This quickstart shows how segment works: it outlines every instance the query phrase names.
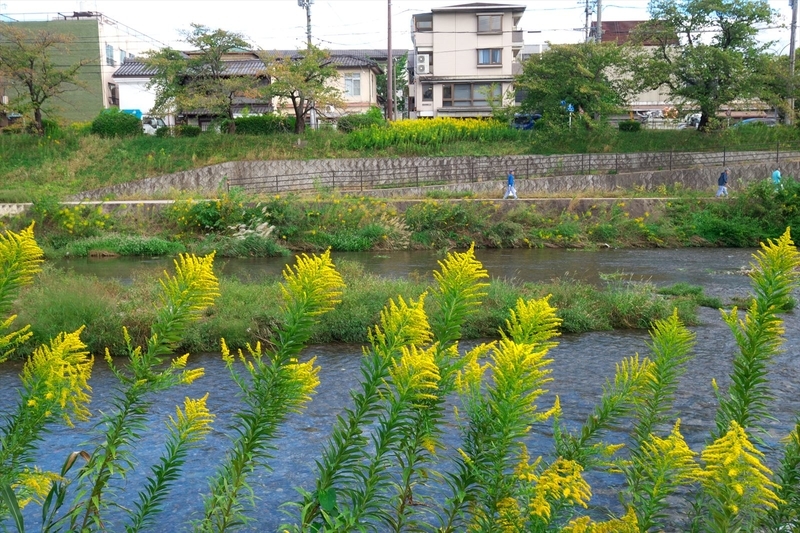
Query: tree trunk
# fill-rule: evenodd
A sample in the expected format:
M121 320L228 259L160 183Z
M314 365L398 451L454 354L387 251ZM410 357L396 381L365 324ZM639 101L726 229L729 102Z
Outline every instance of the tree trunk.
M34 111L34 126L36 130L38 135L44 136L44 131L42 119L42 113L40 108L36 108Z
M293 100L293 104L295 113L296 121L294 130L295 134L299 135L304 133L305 129L304 111L305 104L305 100L303 97L299 97L297 100Z

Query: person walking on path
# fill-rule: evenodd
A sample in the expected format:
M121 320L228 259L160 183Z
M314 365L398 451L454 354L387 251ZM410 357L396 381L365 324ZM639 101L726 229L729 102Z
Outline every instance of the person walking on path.
M727 185L729 177L728 178L729 169L725 168L718 178L718 190L715 197L726 196L727 198L728 194Z
M782 189L781 178L781 174L780 170L777 166L772 174L772 180L774 187L776 191L780 189Z
M507 180L507 187L503 199L507 199L510 196L518 200L515 185L515 176L514 171L512 168L509 172Z

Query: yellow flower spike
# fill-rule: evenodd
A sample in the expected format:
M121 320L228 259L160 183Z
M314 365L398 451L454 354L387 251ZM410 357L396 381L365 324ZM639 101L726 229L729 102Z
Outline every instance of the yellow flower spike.
M384 351L393 346L414 345L424 345L432 340L432 334L424 306L424 301L427 293L423 293L416 301L412 300L406 302L400 295L396 304L391 298L380 314L380 325L369 331L369 341L378 350Z
M506 339L506 334L517 343L533 344L548 349L553 347L557 344L545 342L551 338L561 334L556 330L563 321L556 314L556 309L549 304L550 294L544 298L528 300L518 299L515 308L510 310L510 317L506 322L506 332L501 331L501 336Z
M590 486L582 477L583 468L575 461L558 458L555 462L545 469L536 480L536 489L546 500L561 501L571 505L579 505L587 509L592 494ZM549 518L549 508L543 518Z
M12 485L18 495L18 503L20 510L32 502L41 503L50 491L52 484L63 479L62 477L55 473L42 471L37 467L32 470L25 470L20 474L17 482Z
M175 261L175 276L169 276L166 272L160 282L164 290L161 299L165 307L180 308L186 308L196 315L211 306L219 295L219 282L213 271L214 252L204 257L198 257L192 254L181 254Z
M409 347L405 346L401 347L401 355L398 360L395 360L389 370L395 387L401 397L410 396L410 401L416 403L428 400L436 400L435 392L438 388L440 378L439 369L434 360L436 348L432 347L426 350L420 349L413 345Z
M780 499L773 490L778 488L777 484L771 481L769 477L773 472L760 461L764 454L756 449L749 440L745 431L737 422L732 421L728 432L706 448L700 456L706 464L703 474L702 482L707 492L717 499L721 505L730 508L734 505L738 509L744 507L760 512L767 508L775 508ZM727 488L734 488L733 493Z
M290 307L294 305L300 305L306 308L305 312L310 316L317 316L330 311L341 301L342 289L344 284L340 274L336 271L330 256L330 248L324 254L311 256L304 254L297 258L297 264L293 267L288 265L283 272L284 282L280 287Z
M465 363L463 368L456 376L456 389L460 394L478 396L480 392L484 374L489 367L489 363L481 365L478 361L486 356L487 353L494 347L493 343L479 345L468 352L464 355Z
M185 368L188 360L189 354L187 353L183 355L172 360L171 365L172 369L181 369Z
M320 367L314 366L317 358L313 358L305 363L291 362L285 366L286 371L292 377L290 378L297 386L297 401L298 405L310 401L312 395L320 383L318 375Z
M80 339L82 327L72 333L62 333L52 340L49 345L43 345L36 349L23 367L21 377L24 388L31 397L28 403L31 407L38 406L45 407L49 412L58 407L58 411L67 425L72 426L72 418L79 420L88 420L90 413L87 406L90 400L89 394L91 390L89 383L93 361L86 349L86 345ZM48 402L47 397L53 398Z
M234 359L230 352L230 350L224 338L221 338L220 342L221 348L221 355L224 362L229 365L233 363Z
M180 436L187 442L197 442L203 439L206 434L210 432L212 423L215 417L208 409L206 404L209 394L207 393L204 397L194 400L189 398L185 398L183 412L178 406L175 418L171 416L169 418L171 424L177 431Z
M180 378L180 382L184 384L190 384L200 378L204 376L204 368L199 368L195 369L187 370L182 373Z

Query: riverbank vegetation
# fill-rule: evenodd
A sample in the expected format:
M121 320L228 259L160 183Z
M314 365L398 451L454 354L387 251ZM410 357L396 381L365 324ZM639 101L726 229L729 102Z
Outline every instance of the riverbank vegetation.
M674 406L679 381L691 356L695 338L675 312L653 324L648 356L623 358L584 425L567 428L559 401L540 409L536 404L552 379L548 351L555 346L561 322L551 296L519 297L508 310L498 340L481 344L465 353L459 347L466 321L492 297L487 274L471 249L448 254L424 292L416 297L392 296L372 326L362 360L361 381L352 394L352 405L338 416L316 467L314 486L301 489L281 531L342 530L539 531L543 532L684 530L711 533L735 531L778 531L799 526L800 425L794 420L781 448L760 445L775 395L766 373L784 340L780 315L800 283L800 256L787 229L779 239L765 244L754 259L751 304L743 317L736 309L722 313L737 347L727 385L713 384L717 400L716 415L702 449L692 450L684 439ZM274 331L244 352L230 351L223 342L222 355L243 397L228 450L202 450L198 445L215 421L203 398L190 400L169 419L164 454L144 477L143 488L132 505L117 505L125 496L112 487L131 480L143 427L155 412L158 391L200 379L203 370L183 370L188 354L164 365L191 322L204 319L220 292L211 269L213 257L180 256L174 276L164 274L146 345L138 347L123 329L128 366L105 358L121 383L111 407L94 431L95 453L72 452L59 474L37 470L38 442L47 425L89 416L91 361L82 342L83 327L38 349L23 371L20 399L0 427L0 522L25 532L23 506L41 505L44 530L100 531L113 527L137 532L156 522L192 448L220 465L200 503L195 531L233 531L261 511L247 495L272 460L274 440L287 418L311 400L319 382L315 360L297 360L320 316L345 314L343 285L347 283L326 254L300 257L287 271L275 297L281 301ZM3 315L38 270L42 254L29 229L2 236L0 303ZM460 432L461 447L452 450L443 441L449 400L459 404L455 431ZM621 506L594 513L591 500L598 487L619 493ZM552 420L553 449L527 449L528 436ZM0 340L5 352L28 340L25 327Z
M800 183L788 175L777 190L768 179L748 186L722 201L677 187L665 187L650 194L666 198L660 202L650 202L651 211L639 210L631 199L642 191L618 192L615 200L592 204L586 209L549 210L532 203L440 198L396 202L366 197L351 197L323 191L313 197L288 195L254 197L235 189L209 201L184 198L162 208L139 204L108 212L93 206L62 206L53 198L38 200L28 212L7 222L15 230L35 222L47 258L101 256L170 256L187 251L203 255L214 251L219 257L263 257L287 255L292 251L320 251L328 249L345 252L420 249L448 250L468 248L473 242L477 248L576 248L716 246L751 247L782 234L782 228L800 225Z
M483 306L467 319L464 325L464 336L469 339L494 338L506 319L506 310L520 298L529 299L550 295L561 319L560 332L571 333L616 329L649 328L656 320L668 317L677 306L682 321L691 324L697 323L697 306L722 307L727 303L704 295L700 287L668 289L611 275L601 288L566 278L548 283L522 283L511 280L494 280L489 282ZM25 291L25 304L18 311L20 321L31 325L33 344L42 344L62 331L73 331L84 324L92 324L81 336L91 354L102 354L107 346L113 356L124 353L125 344L118 333L124 325L135 342L143 342L147 337L157 304L158 292L151 281L158 271L142 271L128 284L68 272L45 265L34 286ZM217 305L209 309L204 320L189 325L181 341L181 349L193 352L220 351L219 339L224 337L230 349L244 349L254 338L266 340L281 326L279 311L281 302L279 279L245 283L234 278L221 277ZM368 328L379 319L382 306L389 298L399 295L408 300L419 298L431 281L425 278L391 279L367 273L358 263L343 261L337 265L346 284L337 312L324 316L312 330L311 343L363 343L367 341ZM22 348L16 353L20 356L28 353Z
M105 138L90 134L88 125L75 124L63 130L50 123L45 138L34 135L0 135L0 202L34 201L47 195L62 199L72 194L136 180L230 161L337 158L435 156L490 156L505 155L671 151L682 152L690 145L694 151L749 150L773 150L779 142L790 148L800 143L800 129L787 127L743 127L708 133L699 133L693 130L644 130L635 133L621 132L611 125L599 123L592 128L568 128L561 124L543 122L533 131L517 131L501 121L463 121L454 125L452 120L437 119L432 121L405 121L347 133L331 130L308 131L300 138L287 132L267 135L232 135L208 132L195 137L166 137L146 136Z

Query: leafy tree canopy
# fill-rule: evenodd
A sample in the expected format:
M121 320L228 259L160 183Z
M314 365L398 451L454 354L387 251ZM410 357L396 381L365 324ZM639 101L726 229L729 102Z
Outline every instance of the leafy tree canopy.
M525 111L538 111L551 116L563 113L564 104L572 104L576 112L580 110L595 117L615 112L624 103L627 92L625 79L617 74L623 62L623 50L614 43L582 43L580 44L554 45L540 55L534 55L523 64L523 72L515 82L516 89L525 95L522 106Z
M232 53L244 52L250 49L250 45L241 34L218 29L214 30L200 24L191 24L192 29L183 33L184 41L194 49L188 54L169 48L150 53L144 63L154 72L149 85L156 93L154 112L163 114L202 109L211 114L227 117L229 132L235 132L234 107L241 98L254 96L265 77L231 74L226 56Z
M92 62L97 62L100 58L84 59L70 65L60 65L58 61L63 61L63 52L74 39L71 35L44 30L32 30L13 23L0 23L0 79L10 80L10 99L7 105L0 104L0 110L6 112L13 111L32 114L34 126L39 135L44 135L43 112L53 113L52 106L45 111L45 103L70 90L75 90L81 86L76 77L81 67Z
M313 108L324 110L330 106L342 107L341 92L334 83L338 76L338 72L327 51L311 45L307 48L299 51L291 56L266 53L261 56L271 83L261 91L271 97L278 98L281 103L290 103L295 113L295 134L303 133L305 126L305 120Z
M702 113L699 129L709 130L709 123L723 105L730 104L736 100L758 96L761 89L759 73L763 64L763 56L770 43L759 43L756 38L759 27L772 23L776 15L766 0L651 0L649 8L651 20L639 26L635 31L632 43L647 46L640 49L630 66L639 91L667 87L674 102L698 106Z

